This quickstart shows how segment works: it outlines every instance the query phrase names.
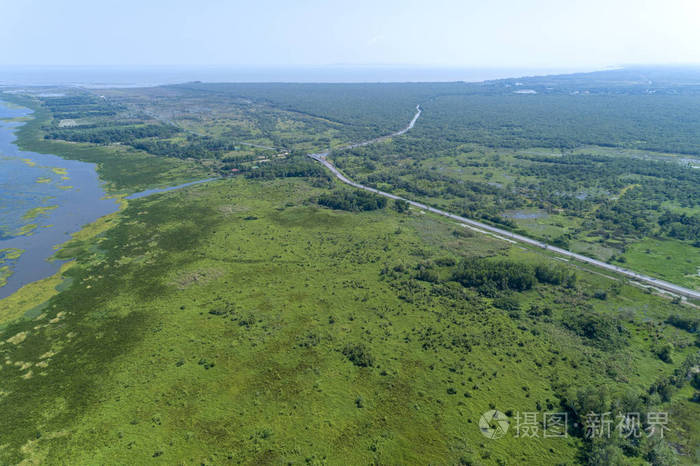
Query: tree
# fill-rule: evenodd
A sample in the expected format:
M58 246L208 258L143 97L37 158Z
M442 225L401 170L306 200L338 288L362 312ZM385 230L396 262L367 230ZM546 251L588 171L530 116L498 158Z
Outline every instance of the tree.
M399 213L403 213L408 211L410 206L410 205L407 201L399 199L395 199L393 204L393 208Z
M668 363L672 363L672 356L673 346L671 343L667 343L658 348L657 353L657 354L661 360Z

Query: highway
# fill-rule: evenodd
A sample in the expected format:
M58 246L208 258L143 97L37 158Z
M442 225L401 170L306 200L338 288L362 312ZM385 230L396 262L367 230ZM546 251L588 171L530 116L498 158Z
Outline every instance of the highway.
M483 223L438 209L433 207L360 184L353 181L340 172L327 158L329 151L311 154L307 156L325 165L342 183L395 200L402 200L419 209L450 218L463 224L493 233L513 241L540 248L570 259L574 259L624 276L635 281L688 298L700 299L700 292L639 273L554 246L549 245L540 241ZM415 115L407 127L389 135L335 149L341 150L365 146L396 136L400 136L412 129L421 115L422 110L418 104Z

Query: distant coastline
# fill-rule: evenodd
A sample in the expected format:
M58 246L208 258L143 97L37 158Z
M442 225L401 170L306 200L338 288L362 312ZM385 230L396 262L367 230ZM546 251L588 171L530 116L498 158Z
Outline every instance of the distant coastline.
M476 68L367 65L363 66L339 65L324 66L266 67L164 66L142 67L106 67L0 66L0 87L37 86L72 86L89 88L146 87L195 81L214 82L287 82L320 83L343 82L351 83L368 82L451 82L460 81L471 82L528 76L593 71L593 69L551 68Z

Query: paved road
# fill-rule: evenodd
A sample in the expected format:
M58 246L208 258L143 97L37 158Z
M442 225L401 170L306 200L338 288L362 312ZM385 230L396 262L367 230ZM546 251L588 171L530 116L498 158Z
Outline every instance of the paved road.
M565 257L577 260L610 271L623 275L633 280L689 298L700 299L700 292L642 274L557 247L549 245L540 241L454 214L417 202L413 201L357 183L346 177L330 162L326 158L330 151L308 154L308 156L326 166L340 181L356 188L371 192L395 200L404 200L414 207L453 219L464 224L499 235L510 240L541 248L558 254ZM339 150L364 146L395 136L399 136L412 129L423 111L417 106L417 112L407 127L390 135L343 147Z

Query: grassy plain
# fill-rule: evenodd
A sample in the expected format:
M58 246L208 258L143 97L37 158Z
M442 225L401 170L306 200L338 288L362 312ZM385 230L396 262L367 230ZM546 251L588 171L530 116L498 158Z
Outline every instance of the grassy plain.
M635 270L653 271L655 275L667 280L692 288L700 289L700 249L677 241L661 239L647 239L635 243L628 247L624 255L627 264Z
M661 323L670 313L691 314L691 310L597 275L581 272L575 291L542 284L517 296L524 310L532 305L552 307L552 315L513 317L473 290L450 281L452 258L495 256L534 264L552 261L544 255L488 237L465 234L462 227L420 213L400 214L388 210L354 213L320 208L312 199L323 191L302 180L249 181L238 177L128 202L127 208L66 245L57 257L76 259L62 274L70 280L43 307L7 324L0 334L0 408L6 421L0 427L0 461L85 464L138 462L220 464L225 462L340 464L393 463L558 464L577 461L581 439L484 439L477 426L481 414L493 407L510 412L559 410L566 393L585 386L606 386L615 391L643 391L659 377L670 374L676 365L662 362L653 351L661 341L674 341L674 362L694 353L692 335ZM611 292L606 300L594 300L595 311L618 317L631 336L629 346L606 351L562 326L569 308L602 288ZM688 423L700 413L698 405L679 395L672 404ZM437 284L414 279L417 265L436 262ZM671 422L684 454L693 455L698 441ZM349 358L347 348L361 348L368 361ZM18 309L29 309L29 304L9 302Z
M240 176L124 202L122 210L87 227L57 252L56 258L70 260L56 276L27 286L0 303L0 463L95 464L157 463L332 464L639 464L664 464L672 447L683 464L700 464L699 407L687 376L699 367L696 309L580 265L472 231L422 212L397 213L393 204L373 211L338 211L318 206L320 197L342 188L302 164L304 157L272 158L276 151L242 144L279 145L291 150L317 150L397 129L411 116L415 104L438 91L471 92L466 84L436 85L189 85L140 90L105 90L106 102L84 94L52 104L60 119L30 99L37 117L19 131L21 147L94 162L114 195L201 178L229 163L244 169ZM438 129L464 112L459 103L495 100L458 98L447 113L429 105L416 130L427 121L427 129L335 159L355 178L455 211L479 215L509 214L514 226L551 241L567 234L571 247L608 259L621 256L637 270L662 267L667 279L691 285L691 242L633 237L627 232L607 234L591 222L601 205L585 205L576 217L555 204L561 186L582 197L633 198L652 176L623 173L602 187L595 166L572 186L566 175L546 185L557 164L537 173L538 157L562 156L559 148L537 148L538 137L509 122L490 128L468 127L459 135ZM670 412L668 444L618 442L603 449L582 437L580 427L570 426L568 438L514 438L516 414L566 411L572 420L593 405L615 411L634 408ZM505 263L514 270L533 269L576 271L577 281L566 286L538 280L524 292L464 285L459 273L490 263ZM500 440L485 439L477 426L482 412L497 408L510 416L511 430ZM694 199L672 189L651 191L675 210L694 213ZM93 144L44 139L52 130L58 136L103 139ZM562 128L545 121L542 141L561 137ZM463 138L494 138L513 147L488 147ZM586 147L586 154L610 157L609 149ZM140 143L160 152L158 157L132 147ZM254 180L247 169L254 164L265 174ZM643 158L636 144L625 155ZM666 266L665 255L685 258ZM513 195L530 190L542 197ZM508 107L527 114L534 109Z

